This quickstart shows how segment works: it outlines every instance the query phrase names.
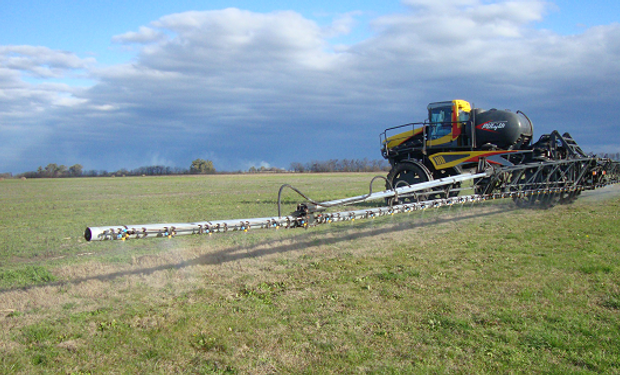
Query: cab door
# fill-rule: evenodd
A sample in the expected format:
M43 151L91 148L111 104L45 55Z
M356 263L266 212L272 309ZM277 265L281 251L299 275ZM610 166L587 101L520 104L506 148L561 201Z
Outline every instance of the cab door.
M439 147L444 148L468 145L468 140L464 131L466 122L470 119L471 106L468 102L461 100L432 103L428 105L429 117L429 122L427 138L427 147Z
M453 102L442 102L438 103L432 103L428 105L429 115L429 121L427 139L427 147L447 147L453 142L454 122L454 107Z

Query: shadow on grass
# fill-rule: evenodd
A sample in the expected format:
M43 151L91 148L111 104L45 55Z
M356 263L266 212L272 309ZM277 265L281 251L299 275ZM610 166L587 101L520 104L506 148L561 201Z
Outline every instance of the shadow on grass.
M310 247L335 245L341 242L356 239L368 238L379 235L399 232L403 230L427 227L449 223L454 223L479 218L486 217L517 210L515 206L508 204L502 204L491 207L485 207L489 210L481 213L477 210L472 210L465 214L459 213L458 217L440 217L449 215L449 212L441 213L437 217L416 223L406 222L391 224L385 224L379 227L368 230L361 229L353 233L351 227L337 226L330 232L334 237L319 239L314 238L315 233L307 232L282 240L266 240L259 243L246 246L239 245L199 256L195 258L174 263L170 263L152 267L115 272L78 278L73 280L57 281L22 287L0 289L0 293L17 290L28 290L40 287L53 286L60 286L70 284L75 285L92 280L108 281L121 277L135 275L148 275L161 271L175 269L181 269L198 265L220 265L245 259L262 257L275 254L282 254ZM274 244L282 241L294 241L289 244Z

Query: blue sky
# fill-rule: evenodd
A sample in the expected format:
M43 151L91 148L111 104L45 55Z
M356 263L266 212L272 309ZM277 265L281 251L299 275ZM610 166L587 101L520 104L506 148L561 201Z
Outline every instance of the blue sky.
M0 154L0 172L24 172L52 163L71 165L79 162L86 169L131 169L156 163L187 168L196 157L212 159L218 169L236 170L264 164L287 168L291 162L351 158L380 159L378 135L384 128L406 122L423 120L427 102L461 98L474 102L477 106L522 109L535 121L535 137L552 130L569 131L586 150L600 153L620 151L616 121L620 114L616 100L620 93L620 2L547 1L531 0L499 1L464 0L302 1L94 1L85 2L63 1L0 1Z

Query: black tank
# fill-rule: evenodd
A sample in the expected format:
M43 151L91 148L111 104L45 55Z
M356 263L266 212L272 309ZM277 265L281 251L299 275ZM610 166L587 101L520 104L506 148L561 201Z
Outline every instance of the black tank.
M511 149L520 148L528 145L533 135L533 124L522 114L504 110L491 109L487 111L479 109L474 109L476 134L476 143L478 147L496 147L500 149Z

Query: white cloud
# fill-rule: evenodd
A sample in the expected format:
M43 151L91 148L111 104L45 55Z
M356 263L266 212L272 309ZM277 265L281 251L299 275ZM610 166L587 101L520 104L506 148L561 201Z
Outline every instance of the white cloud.
M271 164L265 161L261 161L254 160L250 161L246 161L242 163L243 166L239 169L242 171L247 171L254 167L255 169L259 169L263 168L268 169L272 168Z
M0 66L3 68L23 72L36 77L47 78L54 78L62 76L68 71L79 69L85 69L95 61L91 58L83 59L70 52L53 50L47 47L22 45L20 46L0 46Z
M339 16L333 20L332 24L327 27L325 27L322 33L325 38L332 38L344 35L350 34L353 29L357 23L355 17L362 15L362 12L358 11L354 11Z
M218 11L180 13L166 16L153 23L154 26L176 35L168 41L153 48L145 48L141 57L142 62L158 69L177 71L191 69L205 73L233 71L237 72L265 68L265 63L277 70L282 64L294 63L305 68L324 68L330 65L331 56L323 51L326 45L321 28L315 23L292 11L259 14L232 8Z
M117 35L112 37L112 42L119 43L132 43L145 44L160 41L166 37L164 34L153 29L145 26L141 26L138 32L128 32L123 34Z
M402 0L401 2L406 5L416 10L429 10L435 12L438 10L450 10L453 12L461 7L468 6L472 6L480 4L480 0Z
M83 59L70 52L53 50L46 47L24 46L0 46L0 119L7 121L18 121L22 120L26 123L36 122L36 118L30 117L35 114L40 117L42 113L48 113L56 106L74 106L86 101L77 97L83 92L83 88L71 86L65 83L58 83L48 80L77 76L82 71L89 68L95 61L91 58ZM34 83L26 80L26 78L33 78L39 81ZM38 120L46 121L45 116Z

